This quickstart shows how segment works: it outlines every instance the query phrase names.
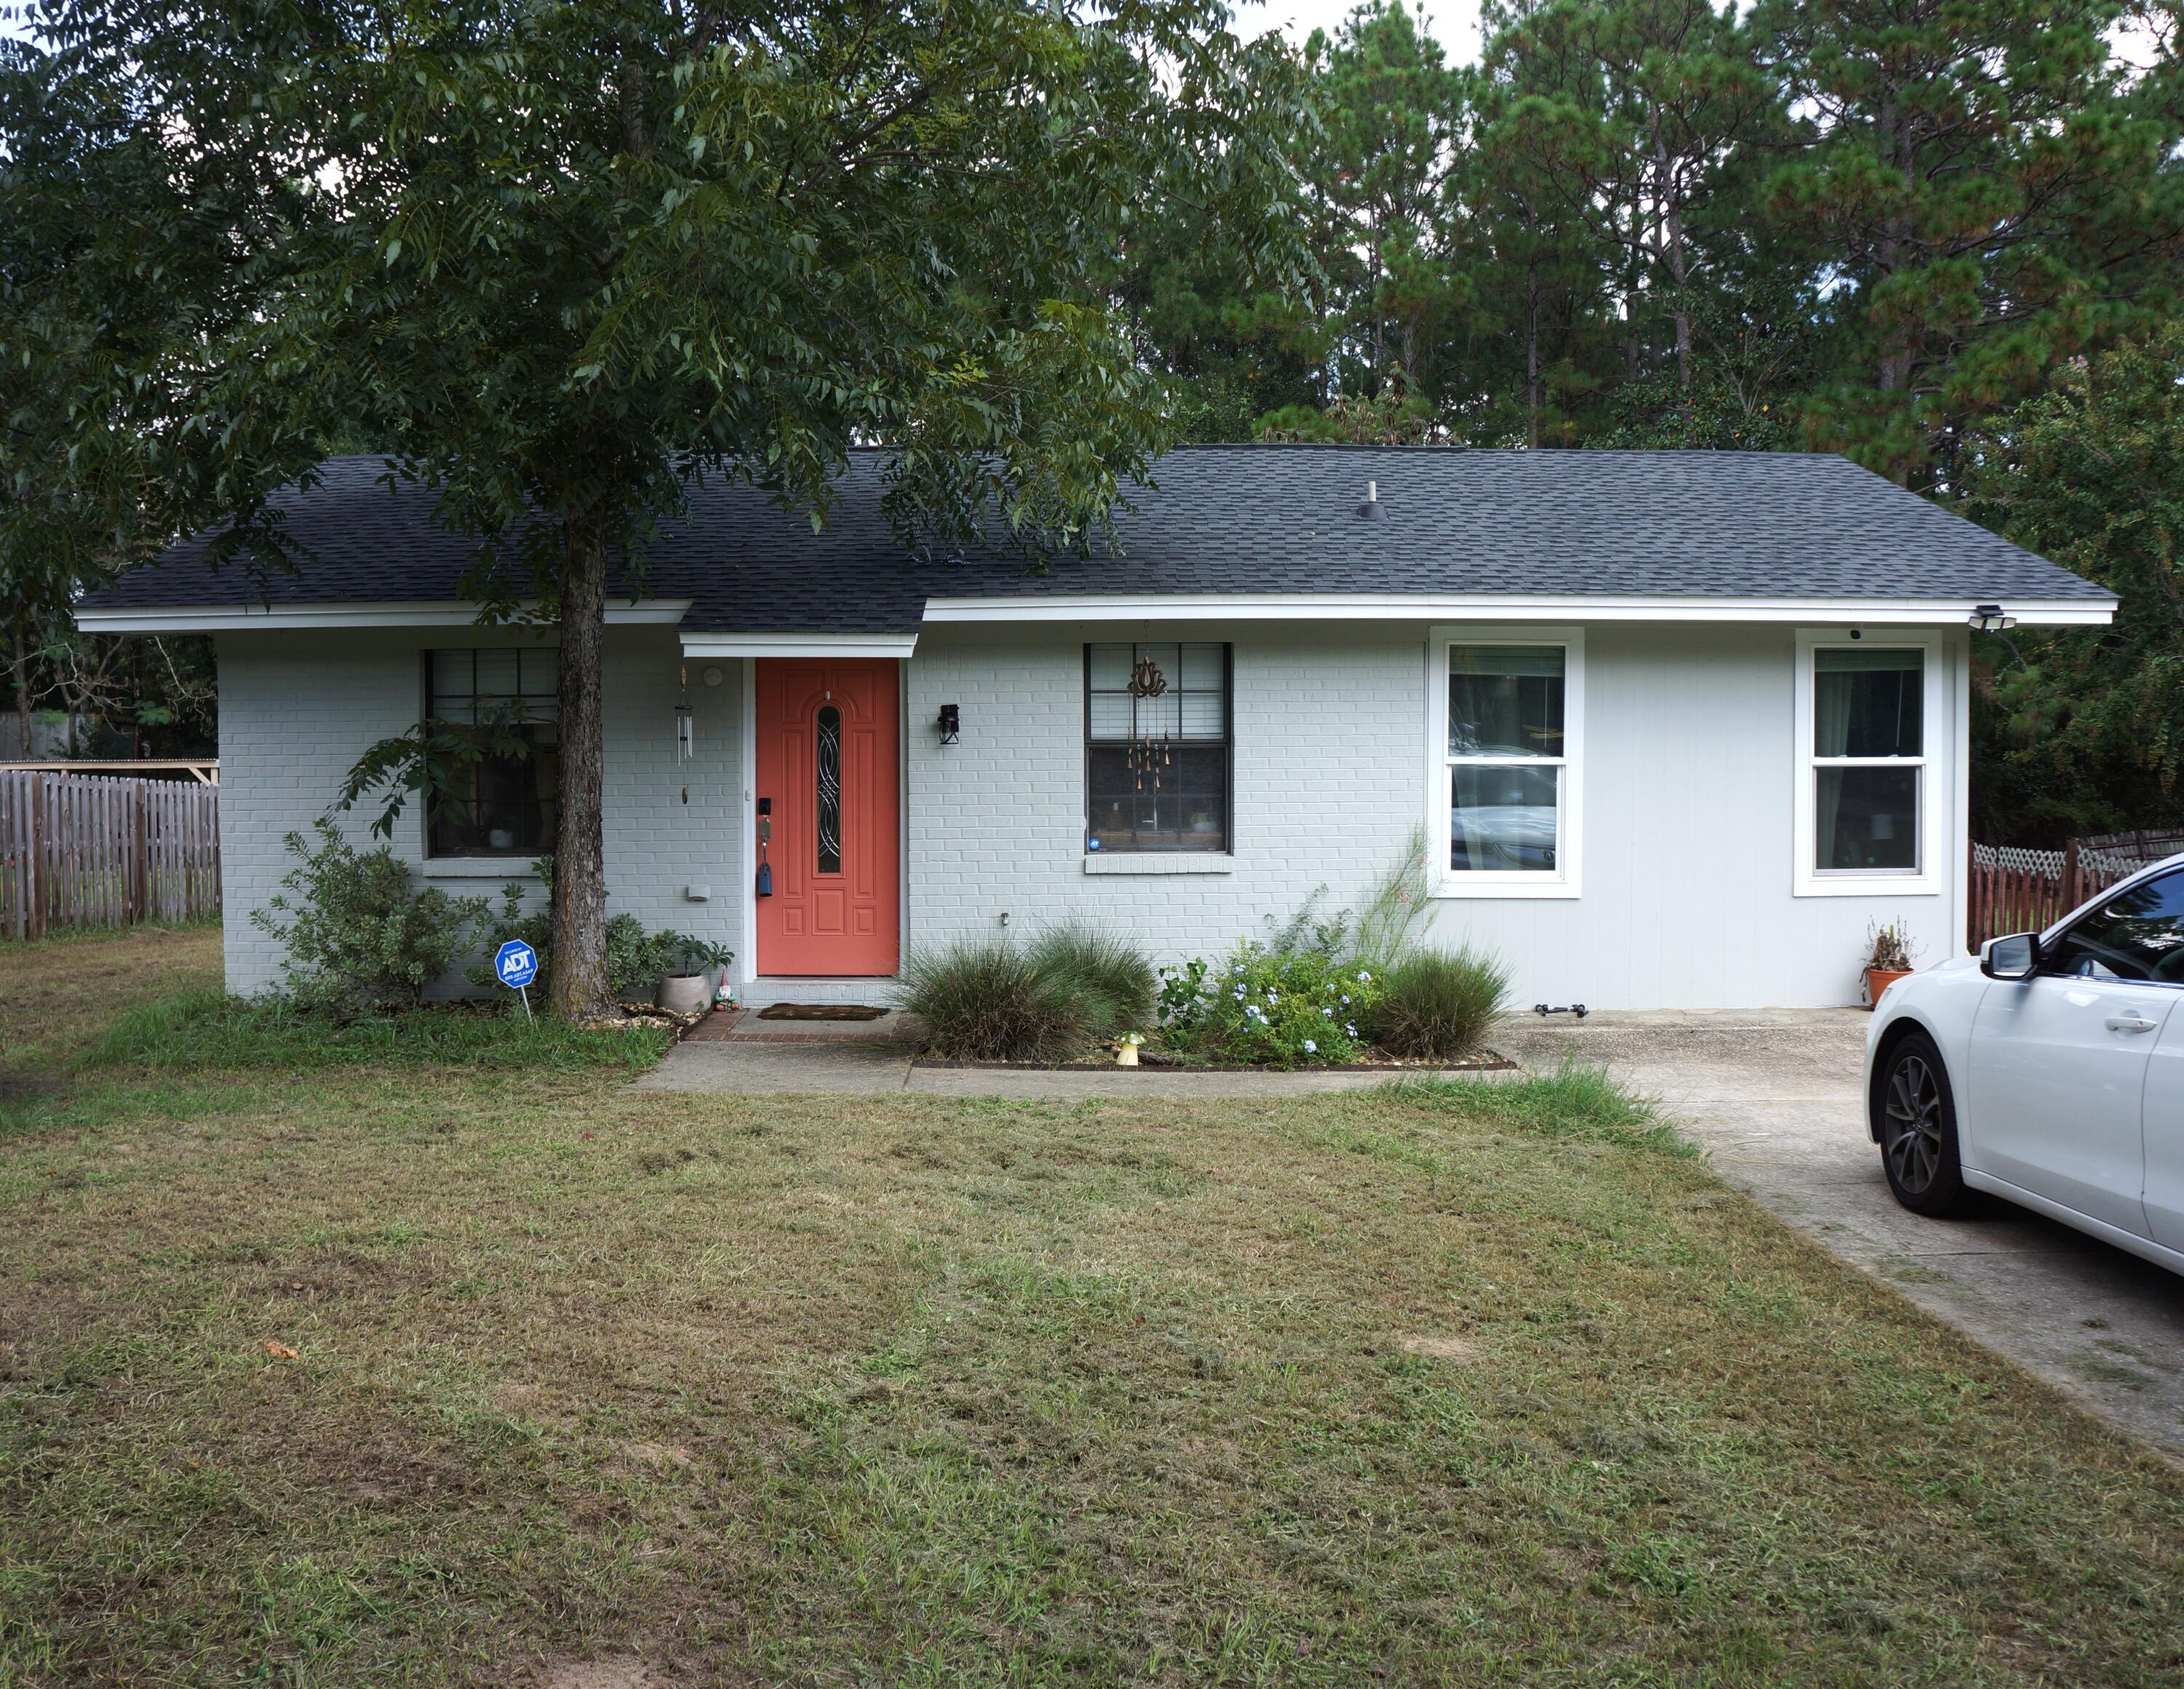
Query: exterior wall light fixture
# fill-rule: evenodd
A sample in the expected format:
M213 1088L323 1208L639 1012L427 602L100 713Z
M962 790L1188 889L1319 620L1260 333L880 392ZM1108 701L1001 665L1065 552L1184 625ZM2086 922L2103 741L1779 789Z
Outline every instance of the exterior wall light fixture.
M952 744L958 742L960 733L960 711L957 704L945 703L939 706L937 724L940 744Z

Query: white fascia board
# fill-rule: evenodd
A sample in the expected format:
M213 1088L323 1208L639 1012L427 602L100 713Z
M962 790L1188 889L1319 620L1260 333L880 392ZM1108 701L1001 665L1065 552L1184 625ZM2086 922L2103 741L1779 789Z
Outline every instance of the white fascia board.
M76 622L84 631L109 633L188 633L252 630L290 631L465 627L476 626L480 605L465 600L263 605L244 605L176 607L85 608L75 610ZM610 602L604 616L609 626L674 626L679 623L693 602L685 599ZM525 603L519 610L535 610L535 603Z
M824 657L907 658L914 653L917 634L684 633L681 641L683 655L694 658Z
M1962 626L1969 622L1975 600L1657 597L1571 594L1555 596L1288 594L1118 596L1094 594L1000 598L934 598L928 600L923 618L928 624L1119 621L1357 621L1636 622L1786 623L1834 625ZM2114 620L2114 601L2016 600L2003 606L2020 626L2106 626Z

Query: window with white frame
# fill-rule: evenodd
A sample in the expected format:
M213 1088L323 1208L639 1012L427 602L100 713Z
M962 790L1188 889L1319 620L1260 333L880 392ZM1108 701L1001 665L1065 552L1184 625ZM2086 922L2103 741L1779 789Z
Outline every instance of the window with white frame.
M1581 649L1576 636L1528 630L1502 635L1453 633L1438 644L1437 779L1435 825L1445 847L1443 889L1452 894L1532 889L1573 892L1575 885L1574 804Z
M1923 789L1926 777L1926 681L1930 655L1922 646L1894 646L1862 641L1855 644L1816 644L1812 648L1810 763L1813 870L1816 875L1918 876L1924 867Z
M1928 630L1825 628L1799 631L1795 668L1793 890L1799 896L1940 894L1947 889L1949 818L1958 812L1962 772L1952 755L1953 734L1961 731L1961 692L1953 702L1950 684L1961 688L1964 673L1944 659L1949 649L1943 634Z

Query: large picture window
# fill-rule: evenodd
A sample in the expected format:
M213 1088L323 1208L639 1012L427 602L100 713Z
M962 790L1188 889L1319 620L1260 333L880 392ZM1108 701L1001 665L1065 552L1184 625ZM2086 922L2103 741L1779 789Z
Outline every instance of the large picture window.
M1230 647L1221 643L1145 643L1092 644L1084 649L1088 852L1228 852L1230 849L1231 772Z
M1575 805L1582 647L1576 633L1543 630L1453 632L1436 644L1434 830L1442 851L1443 890L1451 895L1574 895L1575 887Z
M549 647L435 650L427 653L427 716L463 727L504 723L528 745L528 755L487 757L448 769L449 785L426 808L428 856L534 856L552 848L558 777L557 652Z

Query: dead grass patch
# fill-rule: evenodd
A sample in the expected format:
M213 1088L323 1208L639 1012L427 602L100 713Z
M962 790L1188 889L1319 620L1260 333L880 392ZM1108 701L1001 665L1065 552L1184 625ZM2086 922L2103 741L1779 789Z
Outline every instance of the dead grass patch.
M1401 1340L1401 1346L1405 1353L1456 1363L1467 1363L1477 1358L1475 1346L1464 1339L1449 1335L1407 1335Z

